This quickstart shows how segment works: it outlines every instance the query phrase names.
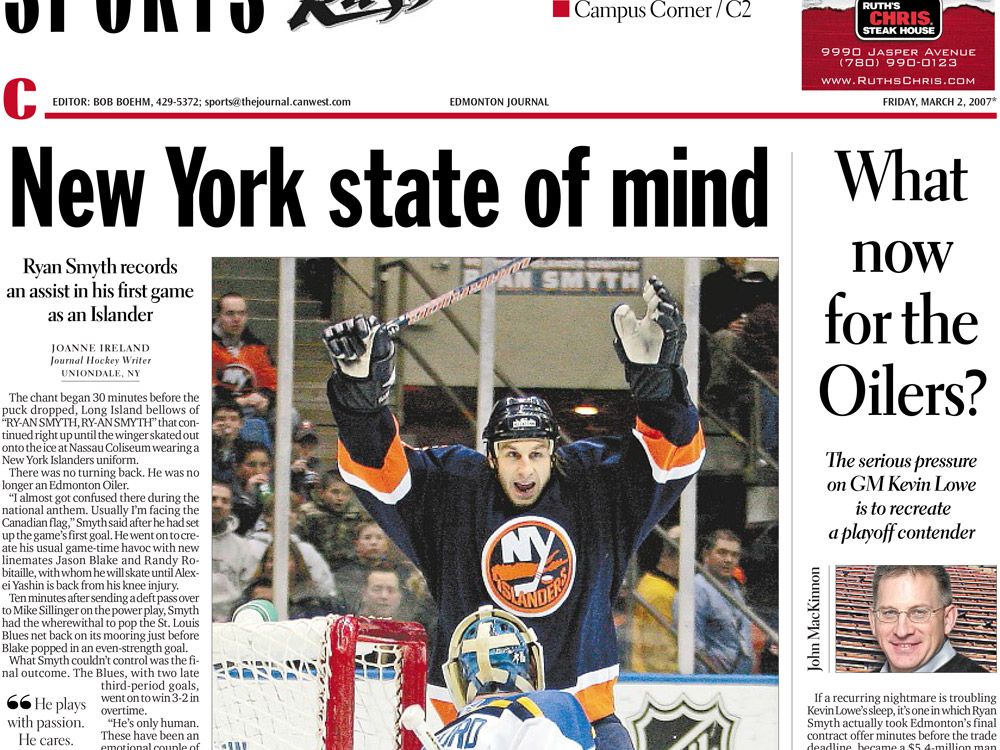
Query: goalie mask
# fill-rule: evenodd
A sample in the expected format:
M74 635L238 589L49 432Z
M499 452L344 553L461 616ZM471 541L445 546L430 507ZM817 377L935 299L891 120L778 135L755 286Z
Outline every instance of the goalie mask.
M459 710L479 695L494 693L518 693L544 689L544 664L542 647L532 630L518 618L507 612L485 605L461 621L454 631L449 648L448 660L443 666L445 681L455 705Z
M488 457L496 457L495 447L498 442L535 438L548 439L554 444L559 435L559 430L554 414L546 401L537 396L506 397L495 403L483 435L483 439Z

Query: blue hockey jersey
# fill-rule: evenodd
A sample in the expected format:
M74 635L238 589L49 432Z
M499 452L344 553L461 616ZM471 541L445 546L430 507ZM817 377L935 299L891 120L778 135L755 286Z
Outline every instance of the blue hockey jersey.
M456 720L434 734L444 749L469 750L592 750L595 746L593 730L579 702L571 695L557 691L541 691L477 701L465 707Z
M683 389L667 403L641 402L635 427L628 435L581 440L557 449L552 477L533 506L519 509L507 499L484 455L462 445L416 449L402 444L397 423L388 408L367 415L350 412L338 404L333 378L327 391L339 429L338 465L342 476L357 490L360 501L423 574L440 613L437 634L430 646L428 696L445 723L456 715L439 667L446 661L450 634L463 617L488 603L518 615L533 627L545 651L546 687L574 693L593 722L614 712L613 689L619 671L612 607L629 560L639 543L669 510L704 458L704 441L695 408Z

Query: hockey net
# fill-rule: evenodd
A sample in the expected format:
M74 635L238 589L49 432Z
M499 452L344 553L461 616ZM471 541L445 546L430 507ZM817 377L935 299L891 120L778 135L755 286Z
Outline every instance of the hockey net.
M351 616L332 616L312 619L245 624L227 623L213 625L213 747L219 750L420 750L420 743L412 733L401 731L400 716L404 707L415 703L425 706L426 670L426 636L421 625Z

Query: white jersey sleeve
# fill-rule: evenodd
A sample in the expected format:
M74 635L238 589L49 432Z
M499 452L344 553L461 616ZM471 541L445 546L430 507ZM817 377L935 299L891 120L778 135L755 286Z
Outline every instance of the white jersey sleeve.
M469 705L455 721L435 734L442 748L459 750L539 750L594 750L593 731L580 704L574 696L560 691L541 691L501 698L489 699Z

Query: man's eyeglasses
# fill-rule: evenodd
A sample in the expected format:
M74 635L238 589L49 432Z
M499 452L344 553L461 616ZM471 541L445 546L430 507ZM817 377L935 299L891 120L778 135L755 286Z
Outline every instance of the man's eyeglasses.
M945 605L939 608L917 607L907 610L899 610L892 608L875 608L873 612L877 620L883 623L896 623L901 615L906 616L907 620L912 623L919 624L929 621L932 615L951 605Z

